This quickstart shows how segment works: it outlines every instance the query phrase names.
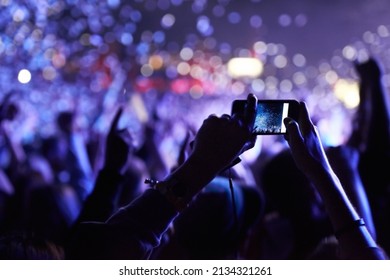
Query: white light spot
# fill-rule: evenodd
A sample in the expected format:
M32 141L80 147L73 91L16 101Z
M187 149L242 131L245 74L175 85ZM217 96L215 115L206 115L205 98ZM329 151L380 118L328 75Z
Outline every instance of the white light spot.
M30 71L27 70L27 69L23 69L19 71L18 76L18 81L21 83L25 84L30 82L31 80L31 75Z

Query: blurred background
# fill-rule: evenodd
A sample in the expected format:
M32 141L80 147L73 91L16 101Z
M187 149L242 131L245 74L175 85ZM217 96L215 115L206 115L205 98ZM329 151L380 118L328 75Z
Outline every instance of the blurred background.
M293 0L193 0L135 0L131 1L109 0L104 1L82 0L36 1L0 0L0 98L7 96L19 105L20 113L13 124L15 137L27 144L55 133L54 118L59 111L76 110L78 126L102 132L106 130L118 105L125 105L125 113L121 120L121 126L126 127L133 133L136 142L140 142L142 125L153 120L162 120L171 131L172 137L161 142L161 150L167 154L175 153L175 144L180 143L188 126L198 128L205 117L212 113L218 114L229 113L232 100L246 98L247 93L252 92L260 98L269 99L291 98L306 101L313 117L322 133L325 144L334 145L342 143L349 136L351 119L359 102L357 78L353 64L374 55L384 68L383 84L386 89L390 86L390 2L385 0Z

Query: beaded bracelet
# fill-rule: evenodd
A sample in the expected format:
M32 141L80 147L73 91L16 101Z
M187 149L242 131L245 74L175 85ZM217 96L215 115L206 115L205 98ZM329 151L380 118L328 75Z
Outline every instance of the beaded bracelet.
M187 188L182 186L175 180L170 182L164 181L159 181L151 179L145 179L144 183L149 185L152 188L159 191L162 195L164 195L169 202L173 204L177 211L181 211L182 210L188 206L188 204L185 199L185 198L187 194Z
M366 225L363 219L361 218L359 219L354 221L341 228L340 229L335 231L335 236L338 237L339 237L345 233L346 233L353 230L353 229L365 226Z

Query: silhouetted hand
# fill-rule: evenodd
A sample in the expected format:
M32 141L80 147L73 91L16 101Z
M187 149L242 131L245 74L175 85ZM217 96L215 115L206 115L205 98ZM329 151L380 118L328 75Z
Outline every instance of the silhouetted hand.
M184 163L187 157L187 156L189 149L190 142L190 138L193 135L191 131L187 131L186 135L183 141L180 146L178 158L177 166L173 168L175 168L180 165Z
M340 259L387 259L385 252L379 248L369 230L370 225L366 226L363 219L365 218L363 208L358 211L346 193L342 184L329 163L327 156L322 145L320 136L316 127L311 121L308 110L305 103L301 101L298 122L290 118L283 119L288 133L286 136L292 155L297 166L309 179L321 196L333 227L337 239L339 243ZM341 158L345 157L348 154L340 154ZM356 199L355 204L363 201ZM346 153L351 151L345 150Z
M128 130L124 129L118 130L117 126L121 115L123 111L123 107L120 107L117 112L112 122L106 141L105 155L105 159L104 168L111 169L118 171L122 173L125 169L128 158L132 150L132 138Z
M364 81L370 82L371 81L376 81L381 78L382 74L382 71L379 66L377 62L372 58L370 58L370 59L362 63L355 63L355 68L360 77L361 80Z
M228 166L245 151L253 147L257 138L252 132L256 112L257 98L253 94L249 94L247 100L247 104L243 114L241 115L236 114L232 116L225 114L220 117L215 115L211 115L204 121L195 138L193 145L193 149L192 153L206 160L205 162L209 162L215 166Z
M321 141L317 128L311 121L308 110L304 102L300 102L300 109L298 122L290 118L283 119L287 129L286 139L291 149L292 154L298 168L304 173L310 177L312 176L316 177L317 172L323 168L330 170L330 166L324 150Z

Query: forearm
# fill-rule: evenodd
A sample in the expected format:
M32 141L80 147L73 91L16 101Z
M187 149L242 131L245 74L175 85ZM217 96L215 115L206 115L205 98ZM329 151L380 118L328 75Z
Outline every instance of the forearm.
M355 222L361 218L347 196L339 180L333 172L332 170L326 170L324 169L319 176L312 180L312 181L317 188L322 198L328 213L336 235L340 245L341 253L342 258L349 259L358 258L369 259L372 257L369 253L365 256L364 252L368 252L368 247L377 247L376 243L370 234L366 226L360 226Z
M332 168L336 174L340 181L347 196L353 205L357 212L364 220L374 240L376 240L376 232L372 216L370 204L362 181L359 173L356 167L351 167L348 163L342 164L337 163L332 165Z
M177 211L173 207L158 191L150 189L125 207L122 208L113 215L105 222L85 222L77 224L73 229L66 246L67 259L117 259L147 259L150 255L155 247L159 246L161 238L170 224L177 215Z
M355 209L350 202L339 180L333 172L332 170L324 170L319 171L311 180L317 189L320 194L330 218L334 228L337 229L343 227L345 221L347 221L359 219L359 216Z
M238 158L233 152L233 156L226 153L225 154L217 149L212 149L208 153L193 151L185 161L164 178L160 180L148 179L144 181L155 189L160 191L175 208L179 212L184 209L199 192L216 177L219 173L232 164L234 158Z

